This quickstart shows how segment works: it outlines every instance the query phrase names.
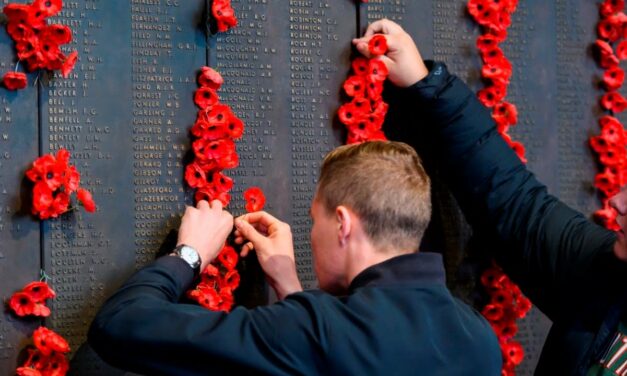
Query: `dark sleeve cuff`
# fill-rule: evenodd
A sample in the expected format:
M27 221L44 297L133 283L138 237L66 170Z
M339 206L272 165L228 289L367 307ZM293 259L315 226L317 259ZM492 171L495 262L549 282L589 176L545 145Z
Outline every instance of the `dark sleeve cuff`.
M426 59L425 64L429 72L427 76L421 80L405 89L409 94L416 99L420 100L420 99L428 101L437 98L438 93L446 86L449 79L451 77L445 64L441 62L437 62Z
M179 257L166 255L159 258L154 262L155 266L163 271L168 273L171 279L174 283L177 295L180 297L189 287L192 283L195 277L194 272L190 265Z

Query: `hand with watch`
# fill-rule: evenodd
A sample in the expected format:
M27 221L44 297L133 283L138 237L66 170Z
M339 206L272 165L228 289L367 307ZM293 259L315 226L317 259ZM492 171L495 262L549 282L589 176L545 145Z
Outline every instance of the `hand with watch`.
M178 236L177 246L168 256L179 257L187 262L190 266L197 273L204 269L209 263L215 259L224 245L227 238L233 228L233 216L224 210L220 201L215 200L210 203L204 200L199 202L196 207L188 206L182 218Z

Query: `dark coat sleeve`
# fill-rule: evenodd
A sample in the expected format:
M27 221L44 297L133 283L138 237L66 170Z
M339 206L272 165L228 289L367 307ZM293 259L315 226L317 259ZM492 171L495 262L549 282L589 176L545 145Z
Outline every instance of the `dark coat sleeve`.
M136 273L105 303L91 325L88 336L89 343L102 358L114 366L146 374L190 375L223 374L256 374L293 375L304 369L324 372L319 356L325 352L324 322L308 293L293 294L283 301L273 305L252 310L238 307L228 314L221 312L212 312L195 305L177 303L194 278L192 270L183 260L173 257L165 256Z
M548 193L546 187L535 178L497 132L489 112L476 98L475 94L457 77L450 75L443 64L429 62L430 75L406 90L404 100L419 110L419 116L405 125L403 138L416 145L423 156L436 165L459 204L465 216L487 251L491 251L504 269L540 309L555 321L563 315L569 317L582 301L586 304L612 304L625 285L625 267L613 254L614 234L595 224Z

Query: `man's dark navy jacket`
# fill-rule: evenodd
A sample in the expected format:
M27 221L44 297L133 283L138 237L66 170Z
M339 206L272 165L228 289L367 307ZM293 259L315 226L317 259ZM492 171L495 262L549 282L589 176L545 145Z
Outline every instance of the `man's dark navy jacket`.
M198 306L177 303L193 280L193 272L187 263L175 257L165 256L135 274L102 308L90 328L89 342L99 355L115 366L148 374L189 375L228 374L325 375L500 375L501 355L496 339L488 323L474 310L451 296L445 285L443 263L440 255L432 253L417 253L396 257L366 269L351 282L349 295L340 298L318 291L296 293L275 304L250 310L239 306L230 313L212 312Z
M497 132L489 111L478 102L475 96L461 80L449 74L444 64L428 62L429 76L404 92L405 105L414 118L394 137L411 142L428 162L436 165L455 197L484 248L492 253L504 269L536 306L554 322L535 373L543 375L582 375L602 356L617 327L625 300L627 269L612 253L616 238L613 233L591 222L547 192L547 188L536 180Z

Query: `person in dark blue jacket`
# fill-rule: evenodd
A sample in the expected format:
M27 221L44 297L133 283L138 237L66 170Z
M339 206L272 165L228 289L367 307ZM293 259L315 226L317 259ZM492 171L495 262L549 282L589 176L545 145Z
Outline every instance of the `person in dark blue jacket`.
M263 374L276 375L501 375L502 356L496 338L489 325L477 311L452 297L446 286L441 255L416 251L431 216L430 182L415 151L406 144L380 141L336 148L324 160L311 214L313 221L311 236L315 271L322 290L302 291L296 272L290 227L265 212L250 213L235 220L236 242L242 244L244 254L253 249L280 301L274 304L253 309L235 307L231 313L215 312L179 301L199 271L215 258L233 227L233 218L218 201L200 201L196 208L189 207L183 216L176 250L137 272L103 305L93 322L88 335L89 343L104 360L118 367L151 375Z
M419 114L414 121L408 121L396 136L409 142L422 152L420 156L436 165L458 202L475 235L534 304L551 319L553 323L536 370L537 375L627 375L627 320L625 306L627 302L627 243L624 238L627 227L627 190L622 191L609 202L618 212L617 220L622 230L615 234L595 224L548 193L547 188L534 177L498 133L489 111L477 100L474 93L458 78L448 73L444 64L423 61L411 37L398 25L388 20L382 20L370 25L364 37L354 40L357 49L368 57L367 43L374 33L385 33L389 48L387 55L381 58L388 67L391 81L403 90L403 102L411 104L411 111Z

